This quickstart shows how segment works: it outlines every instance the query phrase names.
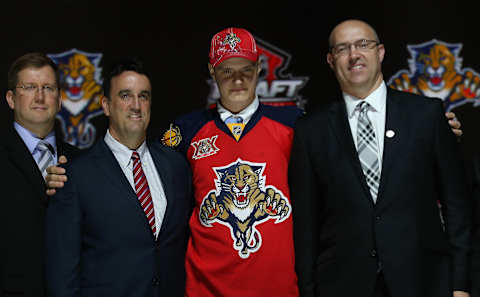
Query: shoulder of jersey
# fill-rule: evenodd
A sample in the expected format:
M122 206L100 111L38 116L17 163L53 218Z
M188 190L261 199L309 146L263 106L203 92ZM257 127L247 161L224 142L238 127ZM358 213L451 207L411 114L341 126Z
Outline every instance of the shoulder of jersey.
M292 128L295 124L296 120L304 114L303 110L295 106L274 106L262 105L263 111L263 115L273 120L281 123Z
M200 128L213 119L213 114L211 109L201 109L203 110L198 110L182 115L173 121L169 126L163 133L161 138L161 142L165 145L169 147L176 148L189 141L197 132Z

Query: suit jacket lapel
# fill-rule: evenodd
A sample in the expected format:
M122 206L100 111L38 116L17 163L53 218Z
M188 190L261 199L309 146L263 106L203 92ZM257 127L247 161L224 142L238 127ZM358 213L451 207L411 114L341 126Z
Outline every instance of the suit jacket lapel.
M377 199L377 207L385 207L389 201L388 202L388 197L384 197L385 188L386 188L390 174L392 170L392 166L395 162L399 150L408 138L411 132L411 126L410 126L408 110L401 107L402 102L401 93L393 91L387 87L386 118L384 144L381 179ZM391 135L391 131L395 134L387 138L387 134Z
M144 220L146 229L151 230L143 210L138 201L138 198L134 190L123 172L123 171L113 153L103 139L98 141L95 148L95 160L99 169L104 171L103 175L110 181L112 188L116 188L121 194L119 199L124 199L137 214Z
M346 110L345 104L343 100L332 105L330 116L330 121L332 129L337 138L339 142L339 147L345 150L345 154L349 160L353 170L359 179L362 186L362 188L366 195L361 195L367 198L373 206L373 201L362 170L355 145L353 139L350 127Z
M23 141L16 131L12 127L9 128L7 140L5 145L8 153L8 157L12 163L16 166L26 179L38 193L41 198L40 202L46 205L47 197L45 193L46 185L42 175L39 170L35 160Z
M172 212L174 202L172 198L175 196L173 185L173 178L174 178L171 174L171 170L168 170L167 164L171 163L167 160L166 161L164 156L161 152L161 148L158 143L148 143L149 151L155 164L156 169L159 175L167 201L167 205L161 228L158 237L159 239L165 229L166 224L170 217Z

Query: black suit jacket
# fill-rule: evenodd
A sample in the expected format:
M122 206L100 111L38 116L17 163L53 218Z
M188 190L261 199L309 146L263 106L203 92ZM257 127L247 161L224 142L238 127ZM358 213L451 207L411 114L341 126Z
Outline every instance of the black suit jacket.
M136 195L111 151L103 140L99 140L90 151L76 158L67 168L68 182L52 198L47 211L47 273L48 293L50 297L67 297L74 296L91 297L95 296L136 297L165 296L184 297L185 280L184 259L188 233L188 221L193 203L190 171L186 160L178 153L158 143L148 144L149 150L161 179L167 199L166 211L158 238L155 239Z
M11 124L2 133L0 147L0 163L3 167L0 173L0 181L2 189L2 198L0 204L0 224L2 243L0 247L0 268L1 272L0 287L0 296L25 296L38 297L45 296L44 269L44 225L45 213L48 199L45 193L46 185L35 161L25 144ZM61 135L57 134L57 156L66 155L69 159L79 150L74 147L63 142Z
M343 297L372 297L378 270L382 269L387 286L393 297L451 297L453 288L466 290L468 286L468 259L470 223L467 209L469 202L460 155L455 138L446 121L441 100L422 97L388 89L387 93L386 114L386 131L391 130L396 134L391 138L385 137L381 179L376 204L373 203L361 167L351 133L343 100L335 102L300 119L296 127L289 169L289 177L293 207L297 274L302 296ZM441 201L446 225L444 231L436 202Z
M473 212L474 212L473 217L474 218L473 222L474 226L473 225L472 256L472 288L471 297L480 297L480 154L476 154L473 159L473 172L473 205L474 203Z

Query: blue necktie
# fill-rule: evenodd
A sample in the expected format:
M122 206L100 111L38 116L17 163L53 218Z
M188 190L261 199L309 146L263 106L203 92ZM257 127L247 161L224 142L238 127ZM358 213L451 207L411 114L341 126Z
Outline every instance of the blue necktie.
M37 145L36 149L40 152L40 156L38 160L37 164L42 175L45 179L46 173L46 168L52 165L53 165L53 153L52 153L54 150L52 146L47 142L43 140L40 140Z

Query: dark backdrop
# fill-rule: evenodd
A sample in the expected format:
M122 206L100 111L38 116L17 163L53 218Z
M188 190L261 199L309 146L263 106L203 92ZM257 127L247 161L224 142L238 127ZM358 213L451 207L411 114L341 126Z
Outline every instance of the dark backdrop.
M8 68L14 59L27 52L38 51L49 53L59 53L75 48L83 51L103 53L102 64L118 56L131 55L140 56L152 73L153 93L153 112L149 136L159 136L170 121L179 115L197 108L204 108L209 90L207 64L207 57L211 35L228 26L244 27L260 38L289 53L292 57L287 72L299 76L309 76L309 81L300 92L303 97L308 99L307 111L315 105L324 103L339 95L337 83L325 60L328 34L335 24L347 18L360 18L374 26L386 48L386 55L383 65L386 80L401 69L407 69L409 53L405 45L421 43L435 38L450 43L464 43L460 55L463 59L463 66L480 71L478 10L473 10L474 1L427 1L423 0L389 1L202 1L193 2L173 1L89 1L58 0L54 1L22 1L2 2L1 29L3 33L2 59L0 59L0 80L4 97ZM462 121L465 134L462 139L462 147L467 158L478 148L477 131L480 109L468 104L454 110ZM1 99L0 110L1 126L11 122L11 114L5 101ZM98 135L102 135L107 121L102 115L94 120Z

